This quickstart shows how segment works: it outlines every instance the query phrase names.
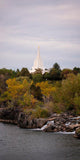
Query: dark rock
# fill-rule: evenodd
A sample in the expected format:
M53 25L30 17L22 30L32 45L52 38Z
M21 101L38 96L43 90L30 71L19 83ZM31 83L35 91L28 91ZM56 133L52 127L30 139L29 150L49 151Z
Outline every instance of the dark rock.
M0 108L0 121L7 122L5 123L9 122L7 123L11 122L12 124L12 120L14 124L15 123L16 125L17 122L20 109L14 107L12 108Z
M43 131L48 132L53 132L55 128L54 121L48 121L46 125L43 127Z
M15 120L10 120L0 119L0 122L8 124L13 124L17 125L17 121Z
M47 121L47 120L42 118L36 119L38 118L31 119L31 116L24 114L26 113L21 112L19 115L18 119L18 123L19 127L24 128L29 128L27 129L36 128L41 128Z
M74 138L75 137L80 139L80 127L78 127L75 132Z
M79 121L79 119L80 117L76 118L78 117L72 117L74 116L66 113L62 113L64 114L53 114L48 120L48 121L52 121L53 119L54 123L54 126L51 125L47 125L45 129L44 127L44 131L49 132L49 131L52 132L50 131L56 132L63 131L61 132L67 131L65 132L70 132L75 131L76 128L80 126ZM78 118L78 122L77 120Z
M53 132L55 128L55 126L49 125L43 130L46 132Z
M36 119L37 123L37 128L40 128L47 123L47 119L45 118L38 118L40 119Z
M76 130L76 128L80 127L80 124L70 124L72 125L66 126L66 130L67 132L71 132L75 130Z

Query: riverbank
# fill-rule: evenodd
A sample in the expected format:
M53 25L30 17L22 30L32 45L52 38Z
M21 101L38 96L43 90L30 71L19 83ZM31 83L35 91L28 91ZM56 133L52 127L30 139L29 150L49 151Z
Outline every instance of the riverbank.
M74 117L76 116L71 113L65 113L57 114L55 113L50 116L51 117L45 118L32 118L30 114L25 114L20 108L16 108L15 107L11 108L0 108L0 122L4 123L8 123L17 125L18 126L21 128L32 129L39 128L43 131L48 132L73 132L80 127L80 116Z

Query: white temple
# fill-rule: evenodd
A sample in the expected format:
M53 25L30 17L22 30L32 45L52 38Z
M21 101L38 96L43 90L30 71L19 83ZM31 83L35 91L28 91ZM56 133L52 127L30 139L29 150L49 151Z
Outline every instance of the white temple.
M31 70L30 69L30 73L32 73L36 71L36 69L41 69L43 73L44 71L44 69L42 61L40 55L40 47L38 47L37 57L36 58L34 62L34 64Z

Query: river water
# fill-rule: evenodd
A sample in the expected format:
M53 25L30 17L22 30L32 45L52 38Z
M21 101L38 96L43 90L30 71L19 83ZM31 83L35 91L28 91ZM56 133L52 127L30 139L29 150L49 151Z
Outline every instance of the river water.
M22 129L14 125L11 125L0 123L0 160L80 160L80 140L74 138L72 134L53 133L44 132L36 130L32 130Z

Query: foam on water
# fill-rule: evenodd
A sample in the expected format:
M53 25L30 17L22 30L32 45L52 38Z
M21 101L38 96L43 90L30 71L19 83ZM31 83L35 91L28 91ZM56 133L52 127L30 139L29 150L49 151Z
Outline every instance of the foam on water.
M47 124L45 125L40 129L43 130L47 127Z
M40 129L43 130L49 125L53 125L52 126L54 125L54 121L48 121L47 124L46 124Z
M71 132L63 132L61 131L56 133L65 134L75 134L75 131Z

